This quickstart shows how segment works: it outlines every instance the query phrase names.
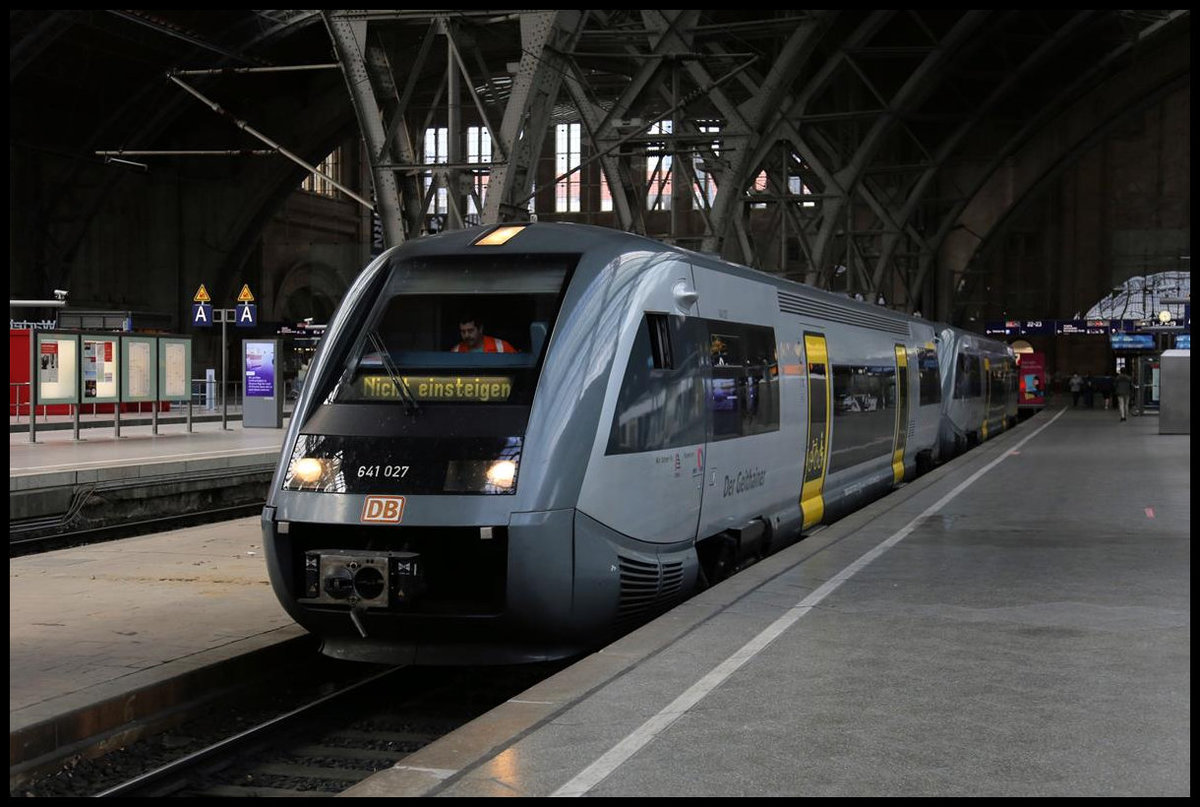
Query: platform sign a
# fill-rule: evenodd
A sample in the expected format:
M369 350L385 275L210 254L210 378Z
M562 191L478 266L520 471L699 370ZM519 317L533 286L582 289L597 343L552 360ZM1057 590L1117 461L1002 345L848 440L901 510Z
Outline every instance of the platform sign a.
M199 327L210 327L213 323L213 310L211 304L207 303L192 303L192 325Z
M239 303L235 305L235 325L238 327L254 327L256 324L256 305L252 303Z

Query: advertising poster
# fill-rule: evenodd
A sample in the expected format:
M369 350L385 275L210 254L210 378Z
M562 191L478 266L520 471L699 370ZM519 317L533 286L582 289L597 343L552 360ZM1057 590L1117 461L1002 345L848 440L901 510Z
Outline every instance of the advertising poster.
M165 399L181 399L188 397L188 371L186 359L186 345L179 342L166 342L164 346L165 368L164 391Z
M83 395L85 399L97 397L97 387L98 369L97 356L101 343L84 339L82 353Z
M1019 369L1020 379L1020 393L1019 404L1024 405L1045 405L1045 371L1044 356L1041 352L1022 354Z
M274 350L275 346L274 342L245 342L245 397L274 397L275 361Z
M126 348L128 352L129 382L129 392L131 397L140 399L148 397L152 394L150 389L151 367L150 344L146 342L128 342Z
M79 403L79 384L81 376L80 357L80 345L78 337L44 333L38 333L36 339L36 362L38 386L37 397L39 403Z
M39 361L39 381L44 384L58 382L59 355L58 342L52 341L41 342Z

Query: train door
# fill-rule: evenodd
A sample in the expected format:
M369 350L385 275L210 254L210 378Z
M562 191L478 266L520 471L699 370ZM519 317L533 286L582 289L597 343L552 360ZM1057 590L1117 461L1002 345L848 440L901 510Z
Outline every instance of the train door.
M803 344L808 396L806 441L800 500L800 505L803 516L803 529L807 529L821 521L824 515L824 486L828 463L828 449L830 438L831 389L826 338L820 333L804 332Z
M709 358L707 378L708 438L704 454L705 473L697 538L702 539L728 531L737 531L739 544L746 539L751 545L761 536L754 522L780 503L771 501L771 492L787 456L778 436L781 428L777 336L772 317L763 314L778 309L778 297L774 286L693 265L699 311L707 338Z
M897 411L892 459L894 485L904 480L904 458L907 444L909 396L907 350L903 344L895 343Z

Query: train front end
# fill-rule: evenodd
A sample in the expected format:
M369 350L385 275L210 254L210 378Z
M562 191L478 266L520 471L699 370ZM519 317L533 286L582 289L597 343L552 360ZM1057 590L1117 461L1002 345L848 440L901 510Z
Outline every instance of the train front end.
M322 638L322 653L340 658L387 663L517 663L572 655L584 646L570 611L572 509L555 507L535 474L523 485L527 428L547 348L579 255L545 248L523 251L506 242L522 230L499 228L416 240L389 251L367 268L349 290L324 338L291 422L262 520L270 578L279 601L297 622Z

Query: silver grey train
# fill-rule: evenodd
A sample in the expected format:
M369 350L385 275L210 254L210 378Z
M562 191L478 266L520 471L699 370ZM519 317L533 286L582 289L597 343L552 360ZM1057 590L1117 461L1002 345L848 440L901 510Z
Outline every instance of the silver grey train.
M1005 426L1017 406L1011 354L1005 345L621 231L566 223L529 223L463 230L405 242L375 259L351 285L326 331L293 414L261 521L271 583L288 614L322 640L322 652L333 657L396 664L516 663L567 657L599 646L705 587L893 489L949 454L957 434L983 440ZM964 350L982 375L958 383L957 356Z
M941 325L936 340L942 377L943 413L939 431L938 461L946 461L1017 423L1019 386L1015 356L1011 347L1001 342L948 325Z

